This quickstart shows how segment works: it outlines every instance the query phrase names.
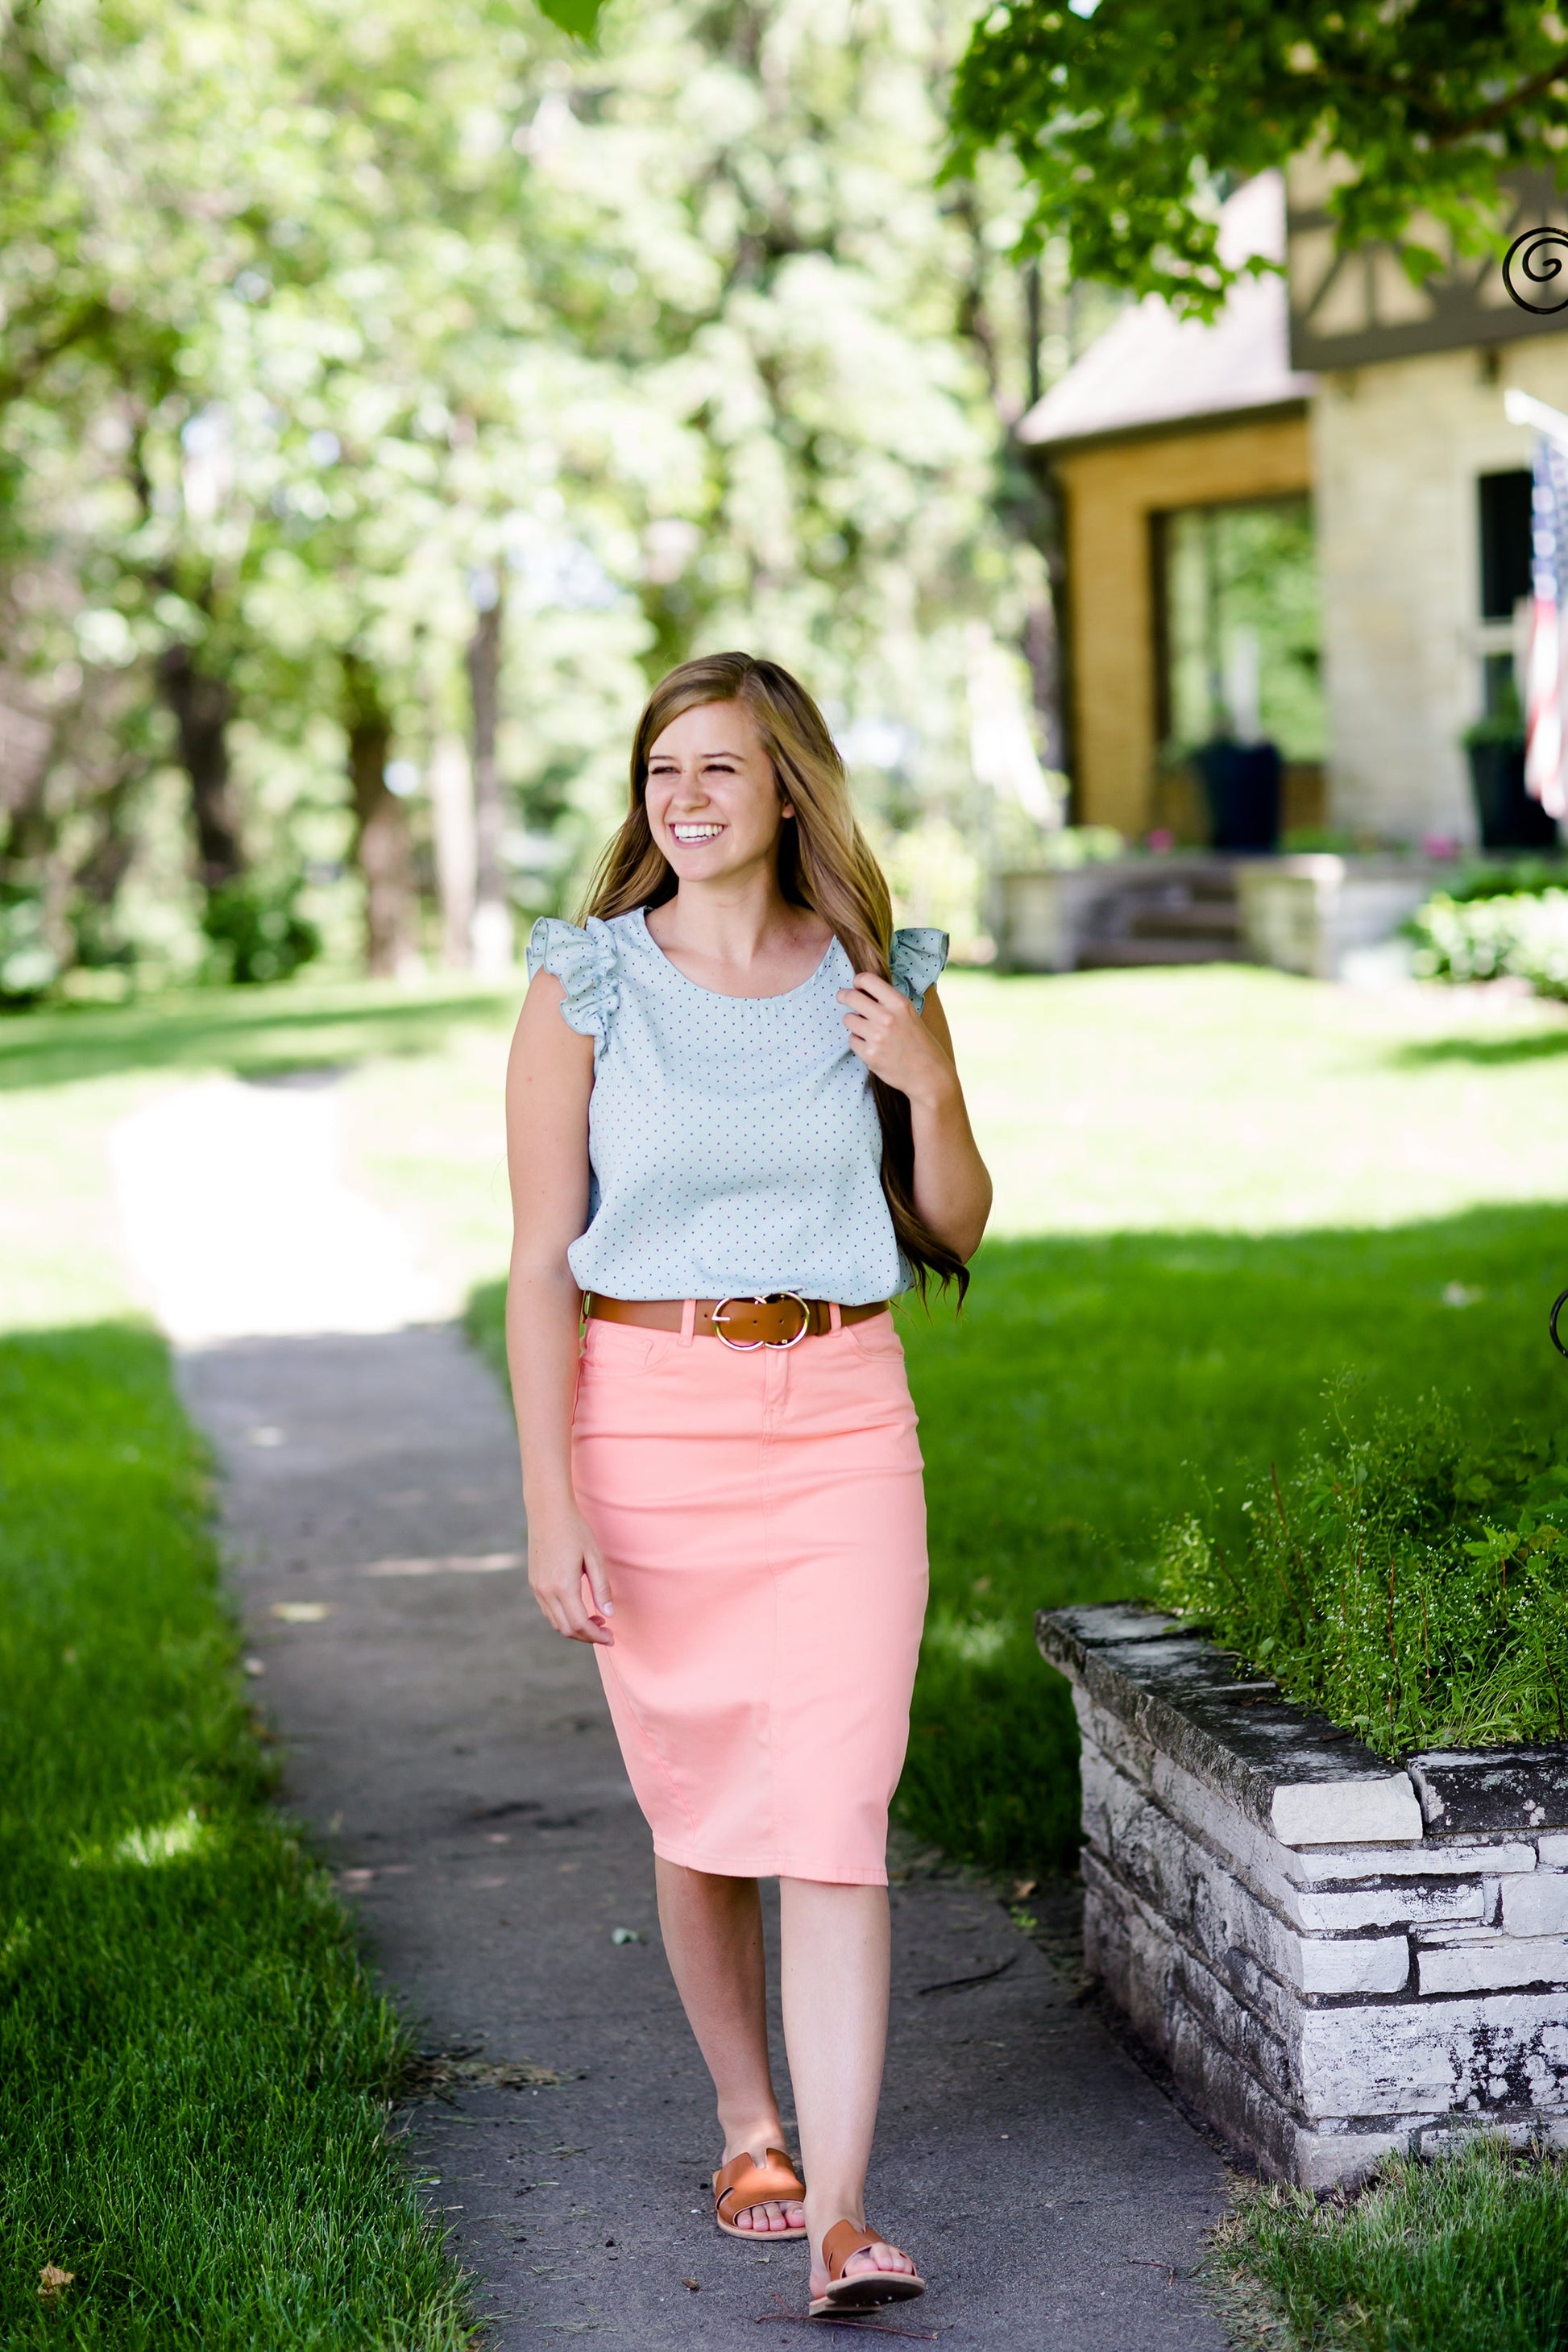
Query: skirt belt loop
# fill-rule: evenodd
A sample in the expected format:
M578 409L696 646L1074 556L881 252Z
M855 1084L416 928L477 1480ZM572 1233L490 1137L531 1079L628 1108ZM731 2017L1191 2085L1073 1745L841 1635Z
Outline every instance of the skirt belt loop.
M829 1303L828 1315L828 1328L830 1333L837 1333L842 1327L842 1315L839 1302L834 1301Z
M682 1318L679 1337L681 1347L689 1347L694 1340L697 1301L693 1298L687 1298L682 1304Z

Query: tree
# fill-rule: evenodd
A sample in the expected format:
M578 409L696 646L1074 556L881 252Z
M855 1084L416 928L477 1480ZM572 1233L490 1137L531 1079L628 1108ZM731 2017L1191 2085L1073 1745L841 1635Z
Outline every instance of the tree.
M1461 251L1483 252L1496 241L1502 176L1528 168L1563 175L1568 141L1568 24L1533 0L1001 0L976 25L954 87L952 170L970 171L982 150L1010 148L1034 193L1033 231L1064 235L1075 275L1166 298L1182 310L1211 317L1238 271L1221 263L1215 244L1218 200L1227 185L1314 148L1336 160L1331 210L1344 245L1394 238L1416 278L1445 265L1447 239Z
M26 789L38 823L0 817L0 881L82 898L94 838L138 838L119 905L156 908L152 955L189 919L201 877L237 903L309 875L308 913L339 940L362 905L375 962L395 961L413 928L409 891L472 856L471 794L452 788L467 739L480 774L486 899L496 916L563 908L623 796L626 733L649 678L692 649L747 642L799 666L826 700L911 911L967 932L986 818L970 771L965 700L971 626L1016 639L1041 590L1040 568L997 521L999 416L1026 389L1016 278L983 188L959 202L934 186L945 130L938 98L966 26L965 0L637 0L592 56L555 34L529 0L33 0L30 22L51 35L35 119L47 173L0 153L0 354L17 383L0 413L0 623L13 593L27 625L8 636L0 704L64 734L76 697L142 721L140 779L113 799L111 763L71 803L58 773ZM976 266L998 281L985 348L954 320ZM171 824L177 760L196 858ZM458 877L447 951L463 953ZM90 869L112 896L115 856Z

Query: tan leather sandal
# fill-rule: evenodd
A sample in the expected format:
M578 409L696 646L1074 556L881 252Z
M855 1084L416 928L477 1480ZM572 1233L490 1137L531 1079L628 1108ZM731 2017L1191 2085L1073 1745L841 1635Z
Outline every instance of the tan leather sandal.
M925 2282L916 2273L868 2270L845 2277L845 2265L858 2252L888 2241L871 2228L858 2226L847 2219L835 2222L825 2234L821 2246L830 2282L825 2294L810 2300L807 2315L814 2317L913 2299L925 2293Z
M741 2230L731 2217L736 2212L768 2202L802 2203L805 2192L784 2149L767 2148L763 2164L759 2165L748 2151L743 2150L712 2175L716 2222L721 2231L735 2238L776 2243L805 2238L805 2228Z

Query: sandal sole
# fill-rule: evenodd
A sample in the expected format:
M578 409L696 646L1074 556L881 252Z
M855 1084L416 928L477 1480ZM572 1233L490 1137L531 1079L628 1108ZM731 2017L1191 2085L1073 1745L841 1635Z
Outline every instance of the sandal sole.
M840 2312L871 2308L917 2298L926 2291L925 2281L910 2274L884 2273L878 2276L866 2275L841 2282L823 2296L812 2300L808 2307L808 2317L829 2316Z

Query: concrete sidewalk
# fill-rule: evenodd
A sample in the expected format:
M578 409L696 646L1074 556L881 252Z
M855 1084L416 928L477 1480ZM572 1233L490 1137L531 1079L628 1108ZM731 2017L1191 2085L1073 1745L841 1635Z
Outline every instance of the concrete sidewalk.
M378 1966L433 2049L468 2053L468 2079L412 2110L412 2137L432 2205L452 2222L503 2352L595 2331L646 2348L752 2343L751 2323L804 2312L806 2264L798 2245L763 2253L719 2236L708 2214L707 2175L719 2158L709 2088L658 1947L647 1836L625 1780L590 1655L547 1631L526 1591L513 1439L496 1382L451 1328L233 1340L185 1352L182 1383L226 1471L226 1531L262 1675L257 1692L287 1743L286 1799L313 1825L362 1909ZM1220 2162L1101 2029L985 1892L935 1877L896 1885L893 2034L869 2210L922 2263L929 2296L862 2327L997 2352L1220 2352L1225 2337L1191 2280L1204 2230L1224 2208ZM494 2073L529 2067L563 2078L503 2085Z

